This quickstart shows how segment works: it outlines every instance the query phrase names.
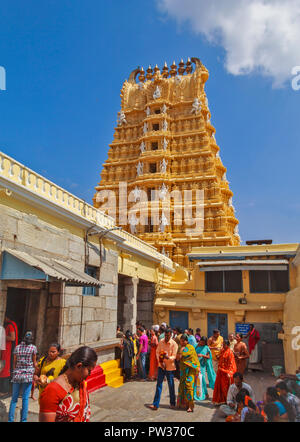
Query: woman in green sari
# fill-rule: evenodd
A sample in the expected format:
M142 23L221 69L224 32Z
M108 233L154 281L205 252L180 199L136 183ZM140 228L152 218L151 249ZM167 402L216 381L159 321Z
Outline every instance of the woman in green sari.
M188 343L188 336L185 334L183 334L180 340L181 349L180 354L180 382L178 391L177 406L179 408L183 408L187 409L187 412L193 412L194 406L194 387L196 380L198 374L200 370L200 365L198 357L194 347Z
M214 389L216 374L213 367L212 360L212 356L211 351L207 345L207 338L203 336L195 349L200 362L200 369L202 377L200 392L195 384L194 391L194 401L201 401L209 399L206 382L206 372L209 384L209 388Z

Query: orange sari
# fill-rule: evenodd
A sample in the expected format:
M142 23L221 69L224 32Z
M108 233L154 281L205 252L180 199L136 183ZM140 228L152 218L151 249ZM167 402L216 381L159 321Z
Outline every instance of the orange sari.
M158 339L156 335L153 335L150 342L151 346L150 355L150 362L149 375L148 375L150 379L157 379L158 367L158 363L156 355L156 351L158 343Z
M222 349L220 354L217 375L214 389L212 402L218 405L226 403L228 390L230 386L233 382L233 374L237 371L236 366L234 354L230 348Z

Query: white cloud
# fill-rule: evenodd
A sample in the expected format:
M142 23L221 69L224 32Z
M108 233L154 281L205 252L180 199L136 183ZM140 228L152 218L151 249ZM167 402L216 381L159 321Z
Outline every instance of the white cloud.
M204 35L209 42L220 45L226 50L225 66L228 72L234 75L243 75L257 72L272 78L274 87L281 87L286 81L291 79L292 67L300 65L300 0L157 0L160 10L180 23L188 22L193 32Z

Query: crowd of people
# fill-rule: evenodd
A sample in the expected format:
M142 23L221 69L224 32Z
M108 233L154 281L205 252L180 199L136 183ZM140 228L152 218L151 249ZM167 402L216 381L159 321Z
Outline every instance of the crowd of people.
M228 340L224 339L217 328L209 339L201 334L201 330L196 328L196 333L191 329L170 328L167 324L153 325L148 331L141 323L137 323L137 334L132 334L128 329L124 334L118 326L117 335L120 339L121 360L125 381L129 382L135 380L157 382L153 402L148 407L154 411L159 409L164 378L167 380L171 408L181 408L192 414L196 402L209 400L218 407L220 415L228 422L272 422L281 421L300 422L300 366L295 374L282 374L274 381L274 385L267 387L262 399L256 403L253 387L244 381L244 373L255 345L251 349L247 347L241 334L230 334ZM13 422L15 418L15 410L21 390L22 399L21 422L27 422L29 396L36 401L34 390L38 389L39 417L40 422L85 422L90 420L91 413L86 380L97 364L97 353L91 348L86 346L80 347L70 355L61 358L61 349L58 343L50 344L47 353L38 359L32 331L27 331L19 343L17 326L9 318L5 318L4 329L5 340L0 336L1 353L0 382L0 395L7 394L11 386L12 394L7 421ZM253 336L257 343L258 337L253 326L247 336ZM175 379L179 380L178 391L175 393ZM208 387L213 390L213 396L209 398Z
M33 343L34 338L32 331L27 331L19 343L17 326L10 318L5 318L4 329L0 337L1 351L0 386L0 397L4 397L12 393L8 415L8 422L15 422L15 412L20 393L22 392L22 406L20 416L20 422L27 422L29 398L36 400L34 391L38 388L39 414L39 421L44 422L89 422L91 412L86 380L96 366L97 354L92 348L85 346L79 348L66 358L60 357L61 349L58 343L51 343L46 354L37 359L37 348Z
M210 399L215 406L219 408L219 414L228 422L268 422L285 421L300 422L300 366L295 375L282 374L274 381L274 385L267 388L261 401L256 402L253 388L244 381L244 374L247 368L247 360L257 361L257 344L260 338L258 332L252 324L246 336L239 333L230 333L227 340L222 337L219 330L215 329L211 337L202 336L199 327L195 333L191 328L183 331L179 328L171 328L165 323L154 325L148 330L138 321L137 326L137 333L131 333L128 329L124 335L119 326L117 330L117 337L121 338L121 366L124 371L125 381L130 382L136 380L143 382L148 381L156 381L156 388L153 401L148 407L155 412L159 407L164 378L167 379L170 401L170 408L181 408L190 413L194 410L195 403ZM176 397L174 378L180 380ZM213 396L209 398L208 387L213 390ZM248 346L244 343L245 338L249 338Z

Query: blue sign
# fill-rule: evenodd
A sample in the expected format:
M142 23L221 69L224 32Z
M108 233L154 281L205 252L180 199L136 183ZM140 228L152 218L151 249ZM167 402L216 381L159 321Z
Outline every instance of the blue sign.
M244 323L236 323L235 325L235 329L236 333L239 333L243 335L243 336L247 334L250 330L250 324Z

